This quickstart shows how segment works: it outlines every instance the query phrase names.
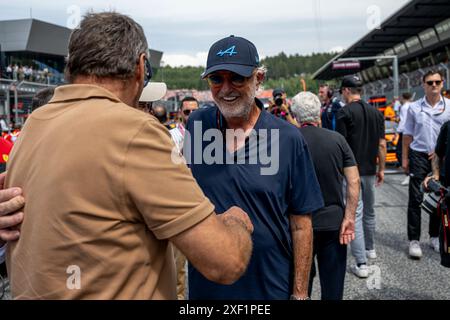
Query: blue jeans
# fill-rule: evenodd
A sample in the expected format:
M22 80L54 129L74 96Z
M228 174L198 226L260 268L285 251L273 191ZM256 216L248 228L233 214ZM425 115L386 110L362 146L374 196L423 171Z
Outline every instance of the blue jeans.
M375 201L375 176L361 176L361 187L360 196L356 213L355 226L355 240L351 244L351 250L352 254L355 259L357 264L363 264L367 263L366 253L365 250L370 250L374 249L375 219L374 203Z
M319 270L321 289L321 300L342 300L343 296L345 275L346 271L347 251L347 246L339 244L339 231L314 231L314 236L313 245L314 249L313 258L309 283L309 296L311 296L313 283L314 278L316 274L316 269L314 259L317 255L318 268Z

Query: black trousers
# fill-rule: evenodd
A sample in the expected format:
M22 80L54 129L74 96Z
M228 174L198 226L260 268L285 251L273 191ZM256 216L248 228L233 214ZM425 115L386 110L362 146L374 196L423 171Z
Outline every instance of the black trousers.
M321 300L343 300L344 283L346 270L347 254L347 246L339 244L339 231L314 231L313 249L313 260L309 283L309 296L311 296L314 278L316 274L315 259L314 259L317 255L318 268L319 270L321 289Z
M431 166L431 161L427 159L429 157L427 153L418 152L411 149L409 149L409 165L410 177L409 190L408 213L407 223L408 225L408 238L410 241L415 240L419 241L421 233L421 204L423 200L423 194L420 190L420 185L428 174L432 171ZM431 215L429 223L429 233L430 237L439 237L439 227L440 221L438 215Z
M399 138L398 143L396 147L396 155L398 162L398 166L402 167L402 150L403 142L402 144L403 137L403 133L399 133Z

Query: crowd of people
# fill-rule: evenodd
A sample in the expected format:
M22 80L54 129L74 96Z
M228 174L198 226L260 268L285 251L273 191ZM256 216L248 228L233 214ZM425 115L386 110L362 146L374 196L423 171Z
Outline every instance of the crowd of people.
M348 244L354 259L350 269L358 278L368 278L368 261L376 258L374 202L376 190L384 181L386 146L384 117L378 110L361 99L363 82L356 76L344 76L340 86L341 102L327 85L320 86L320 93L300 92L288 106L284 90L274 90L272 104L267 111L256 96L265 79L267 69L261 65L257 48L247 39L235 36L220 39L210 47L202 79L207 81L216 106L200 109L197 99L188 96L179 103L179 122L168 121L166 110L154 102L164 96L166 85L151 82L152 72L148 57L148 45L141 26L129 17L116 13L89 13L71 35L66 72L70 83L40 94L39 108L30 115L8 160L7 173L0 176L0 263L5 260L13 299L152 299L233 300L309 300L318 268L323 300L342 300L344 291ZM422 78L426 96L409 104L403 124L402 166L409 175L408 233L410 257L420 259L420 185L431 171L444 182L449 180L445 173L441 176L434 161L443 158L448 146L441 134L436 158L434 152L439 132L450 119L449 101L441 96L443 78L439 72L431 71ZM441 224L430 218L430 241L436 250ZM79 159L80 155L89 155L89 165ZM447 248L440 246L443 257Z
M49 83L50 79L54 76L47 68L40 69L32 66L16 64L10 64L5 68L4 73L1 78L4 78L19 81L26 81L42 83Z

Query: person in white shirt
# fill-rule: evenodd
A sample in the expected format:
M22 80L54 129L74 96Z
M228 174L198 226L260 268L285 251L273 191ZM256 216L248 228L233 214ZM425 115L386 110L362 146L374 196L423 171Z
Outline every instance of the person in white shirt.
M182 121L177 123L176 127L170 130L169 131L174 142L177 148L179 153L182 154L183 144L184 144L185 128L190 115L193 112L199 108L199 102L193 97L186 97L180 101L180 106L179 113L179 117Z
M410 92L406 92L402 94L401 101L401 105L399 109L399 117L400 121L398 126L397 129L397 133L399 137L398 142L396 149L396 154L398 161L401 166L402 160L402 147L403 133L409 107L410 104L412 100L412 96ZM407 176L401 184L402 185L404 186L409 185L409 175L405 175Z
M424 75L423 80L423 84L425 91L425 97L415 102L410 104L407 115L403 131L403 145L402 166L405 172L410 175L408 210L408 224L409 254L411 258L418 259L422 258L422 251L420 246L421 224L421 203L423 199L423 193L420 189L420 185L426 177L432 170L431 165L431 161L433 157L438 135L443 124L450 120L450 100L442 96L442 92L444 84L444 78L440 71L432 70ZM430 218L429 228L430 244L435 251L439 252L439 217L432 215Z

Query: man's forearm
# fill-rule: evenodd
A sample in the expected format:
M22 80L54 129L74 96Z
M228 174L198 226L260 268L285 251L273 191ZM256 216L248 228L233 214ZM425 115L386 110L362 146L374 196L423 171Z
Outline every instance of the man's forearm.
M251 236L251 232L248 228L243 221L233 216L218 215L223 219L221 219L224 225L227 226L229 232L235 235L236 243L238 249L237 250L240 254L240 258L246 266L248 264L251 257L251 253L253 248L253 244Z
M352 167L344 168L344 172L347 183L346 192L346 199L345 218L348 219L355 220L355 216L359 198L360 188L361 183L360 182L360 178L358 168L356 166Z
M311 268L313 248L313 235L311 219L311 215L304 216L291 216L291 228L293 245L294 267L294 280L293 295L299 298L306 298L308 294L309 277Z
M385 170L385 166L386 156L387 151L386 140L384 139L380 139L378 150L378 154L379 164L378 162L379 169L377 169L381 172Z
M431 163L432 168L433 176L438 177L440 176L440 159L437 154L434 154L434 158L433 156Z

